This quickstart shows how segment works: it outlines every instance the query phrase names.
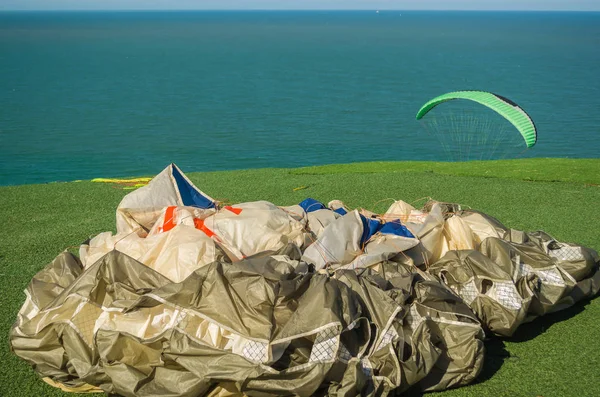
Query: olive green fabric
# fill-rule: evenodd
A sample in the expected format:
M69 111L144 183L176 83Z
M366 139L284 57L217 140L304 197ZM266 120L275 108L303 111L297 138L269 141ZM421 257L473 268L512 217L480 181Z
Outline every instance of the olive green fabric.
M391 262L383 263L379 273L370 269L342 270L333 274L299 273L288 262L274 259L282 254L251 258L235 263L216 262L197 270L181 283L173 283L148 267L117 251L113 251L83 271L77 258L65 252L36 276L28 289L32 304L39 309L31 318L20 318L10 334L13 351L32 364L40 375L72 389L90 385L125 396L193 396L214 393L215 388L226 387L248 395L287 395L292 389L299 395L384 395L395 389L403 390L416 384L427 390L437 390L469 383L481 369L483 354L483 331L467 305L438 281L415 268ZM211 345L211 340L196 333L204 321L223 332L223 336L237 335L244 346L236 353L235 348ZM150 325L144 333L116 324L148 315ZM117 316L112 320L101 321L108 313Z
M429 392L472 383L483 367L484 331L509 337L525 320L570 306L578 300L597 294L600 288L599 258L594 250L555 241L544 232L526 233L506 228L493 218L477 211L461 211L459 206L445 205L444 218L460 217L471 227L479 243L476 250L448 250L441 259L422 270L400 255L397 261L386 260L369 268L349 269L333 266L315 274L301 260L302 251L294 244L233 263L221 260L197 269L180 283L173 282L151 268L118 251L111 251L85 270L78 258L65 251L36 275L28 287L26 301L11 332L12 351L30 363L48 383L73 392L103 392L128 396L219 396L236 395L265 396L292 395L349 395L381 396L415 387Z
M599 255L593 250L572 244L559 243L544 232L525 233L521 231L506 228L494 219L473 211L465 211L456 215L471 218L476 216L489 223L489 228L502 237L486 236L479 246L479 250L448 251L445 256L428 268L429 273L436 276L463 298L468 303L488 331L503 336L511 336L521 324L544 314L567 308L583 298L595 296L600 290Z

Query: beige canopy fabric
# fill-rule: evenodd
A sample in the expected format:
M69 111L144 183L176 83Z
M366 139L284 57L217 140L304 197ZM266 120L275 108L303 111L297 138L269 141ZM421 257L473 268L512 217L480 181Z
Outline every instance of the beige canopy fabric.
M420 210L396 200L384 214L349 209L337 199L326 205L280 207L265 201L222 206L195 187L175 165L170 165L145 187L128 194L117 208L117 234L101 233L80 246L79 257L64 251L33 278L25 293L26 298L10 334L11 350L30 364L47 383L73 393L100 392L125 396L353 396L386 396L413 388L432 392L468 384L478 377L483 365L485 332L508 337L524 322L567 307L600 291L600 258L594 250L557 241L543 232L527 233L507 228L494 218L473 210L463 210L456 204L430 201Z
M214 200L196 187L175 164L171 164L155 177L146 185L126 195L118 206L116 217L117 233L127 233L136 232L143 236L155 223L162 211L168 206L185 206L204 201L214 204ZM211 208L209 205L202 208Z

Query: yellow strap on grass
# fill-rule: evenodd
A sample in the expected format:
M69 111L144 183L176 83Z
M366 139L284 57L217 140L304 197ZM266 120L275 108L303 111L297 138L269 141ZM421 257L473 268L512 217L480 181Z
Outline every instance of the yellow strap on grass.
M122 179L97 178L93 179L92 178L91 182L108 183L137 183L148 182L153 178L147 177L142 178Z

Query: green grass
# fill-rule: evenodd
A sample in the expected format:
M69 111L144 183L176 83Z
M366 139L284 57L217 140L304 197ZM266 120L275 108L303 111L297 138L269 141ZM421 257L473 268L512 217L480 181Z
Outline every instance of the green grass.
M481 161L457 162L426 162L422 161L400 162L378 162L321 166L300 168L291 172L295 174L319 174L352 173L410 172L431 172L439 174L458 176L473 176L516 179L531 181L569 182L587 183L593 185L600 185L600 162L596 159L562 159L558 158L540 159L533 159Z
M353 207L362 207L383 212L394 198L421 204L424 197L460 203L483 211L498 218L507 226L529 231L543 229L559 240L575 242L600 250L600 160L532 159L528 160L461 163L431 163L425 162L349 164L295 169L268 169L188 174L197 186L215 198L231 202L265 199L283 205L291 205L309 196L324 201L340 199ZM8 332L24 299L23 290L35 273L67 247L76 246L89 237L103 231L114 230L116 205L127 192L114 185L85 182L0 187L0 278L1 282L0 305L0 396L57 396L63 394L40 381L30 367L9 352ZM493 339L488 342L484 372L476 384L442 393L442 396L600 396L598 374L600 363L600 299L595 299L524 325L513 338L505 340Z

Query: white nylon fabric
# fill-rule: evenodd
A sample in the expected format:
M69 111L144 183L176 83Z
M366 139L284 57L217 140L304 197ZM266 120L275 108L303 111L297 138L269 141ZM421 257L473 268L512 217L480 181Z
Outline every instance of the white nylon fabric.
M216 260L216 243L203 232L191 226L185 225L179 225L167 232L159 233L143 238L134 233L113 235L109 232L102 233L91 239L89 243L80 247L80 257L84 266L88 268L110 251L117 250L135 259L160 273L174 282L179 282L185 279L195 270Z
M176 181L173 175L174 170L177 170L181 176L190 186L193 189L210 201L214 201L212 198L201 191L186 177L176 165L171 164L151 180L147 185L136 190L126 195L118 205L116 219L117 233L129 233L136 231L143 236L143 229L150 229L164 208L170 206L184 206Z
M358 211L354 210L327 225L318 239L305 250L302 260L315 265L316 270L320 270L330 265L344 265L349 263L357 257L361 252L360 242L363 231L363 225Z

